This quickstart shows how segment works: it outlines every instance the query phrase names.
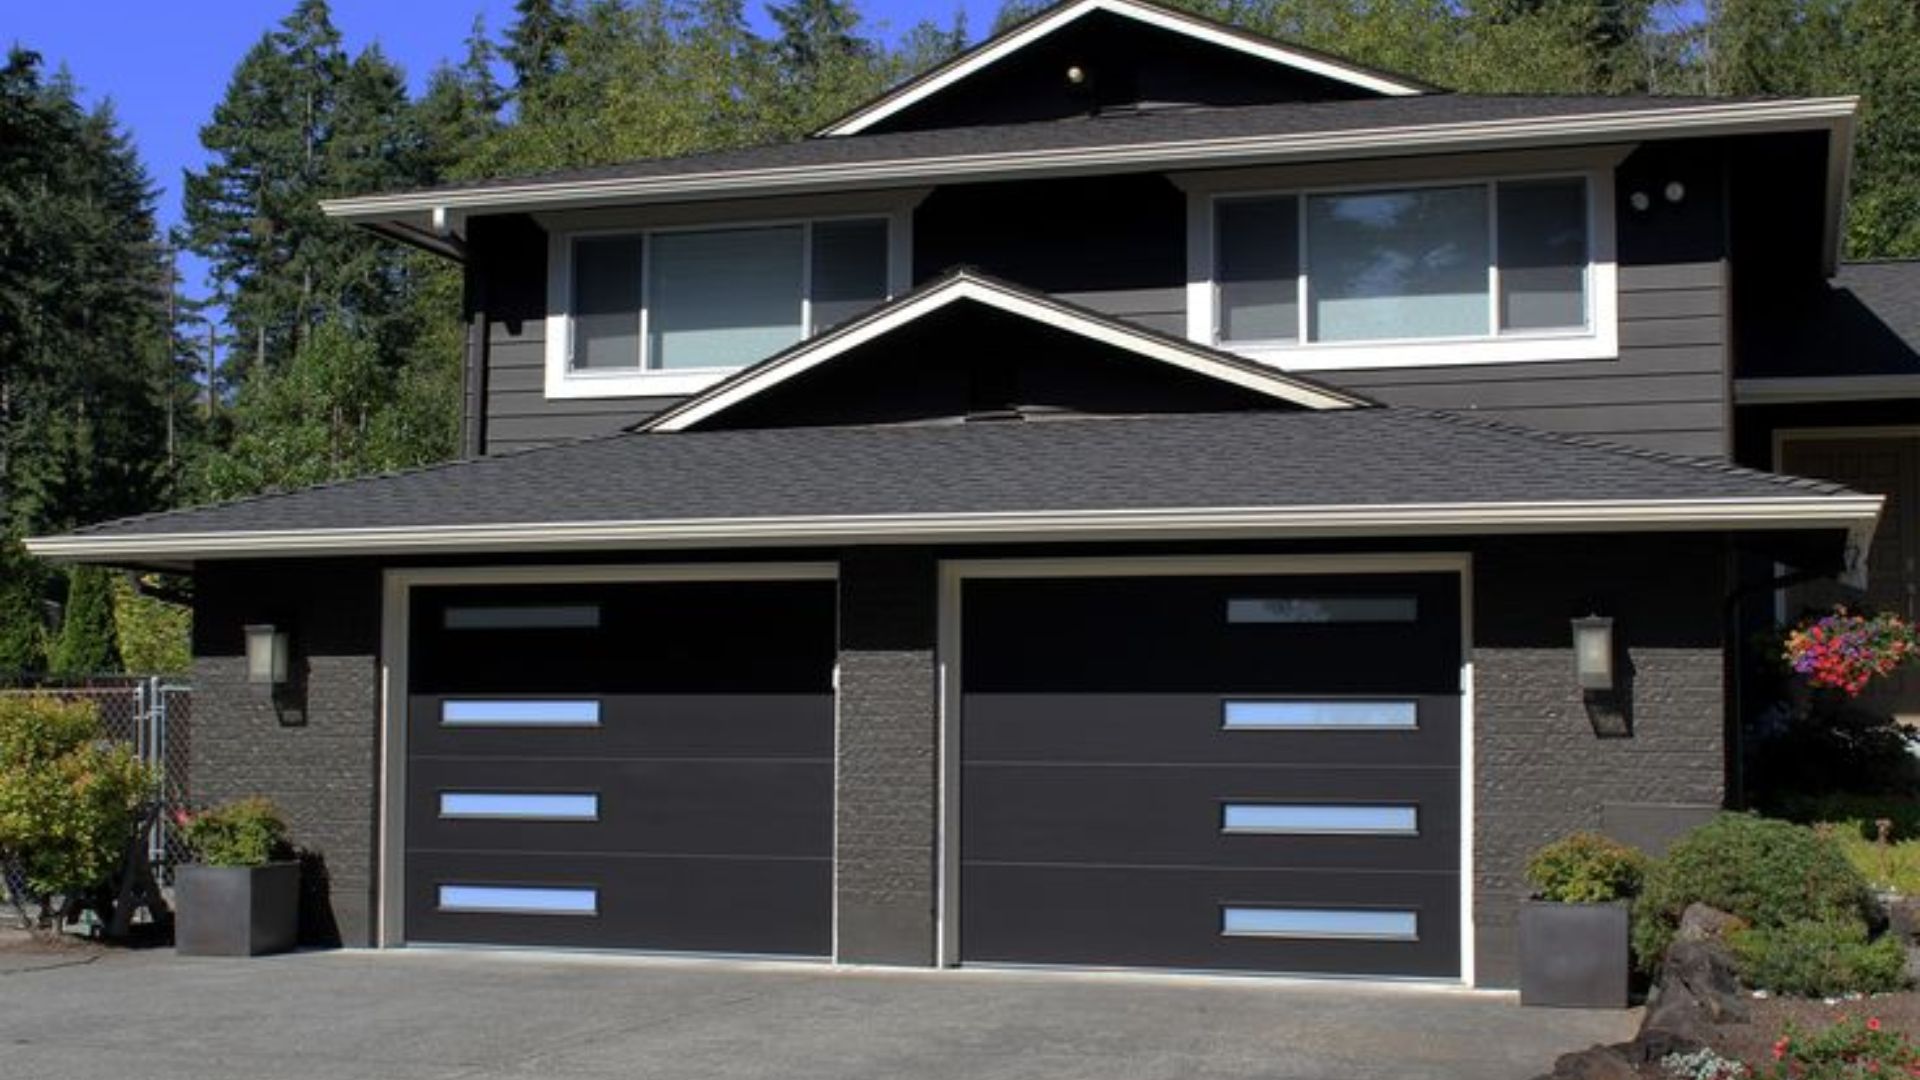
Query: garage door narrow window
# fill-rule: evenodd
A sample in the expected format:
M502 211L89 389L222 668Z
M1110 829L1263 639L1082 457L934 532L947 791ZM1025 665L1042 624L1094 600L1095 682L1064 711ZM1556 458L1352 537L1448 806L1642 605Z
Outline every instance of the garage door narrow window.
M444 626L450 630L586 629L594 629L600 626L600 610L598 605L514 605L510 606L468 606L447 608L444 614Z
M1386 701L1230 700L1223 704L1223 727L1232 730L1411 730L1417 728L1418 703L1410 700Z
M441 721L444 726L573 727L598 727L600 720L600 703L595 701L473 700L449 700L442 704Z
M1274 597L1232 598L1227 601L1227 622L1235 624L1414 623L1418 618L1417 598L1410 596L1349 596L1345 597Z
M462 885L440 885L438 889L438 905L441 911L504 914L596 915L598 911L598 895L595 889L579 888Z
M598 819L599 798L592 794L551 794L467 792L442 792L439 797L439 816L444 819L575 821L593 821Z
M1417 913L1409 911L1343 909L1319 909L1227 906L1222 908L1222 935L1242 937L1309 938L1352 940L1417 941Z
M1416 807L1403 805L1323 805L1255 803L1228 803L1222 806L1222 832L1234 834L1414 836L1418 833Z

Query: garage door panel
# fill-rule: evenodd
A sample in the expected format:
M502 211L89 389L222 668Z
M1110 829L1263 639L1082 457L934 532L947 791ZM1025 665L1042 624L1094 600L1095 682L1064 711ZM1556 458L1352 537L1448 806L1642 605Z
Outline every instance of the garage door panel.
M541 679L546 691L509 694L462 693L412 696L409 707L410 750L421 755L450 754L499 757L672 755L822 758L832 755L832 694L593 695L559 690L568 684ZM442 708L447 701L531 703L545 701L598 702L598 726L479 725L451 726L442 722Z
M962 941L970 961L1444 977L1458 975L1457 925L1459 918L1457 878L1450 874L1387 873L1352 875L1284 870L1155 870L984 865L967 868L962 907ZM1271 908L1298 912L1414 914L1415 941L1231 936L1223 932L1223 908Z
M418 942L487 942L500 944L790 955L824 955L830 950L830 859L752 859L629 857L538 851L489 854L423 851L409 856L408 917L409 939ZM566 892L591 891L595 914L448 912L439 909L441 887L527 889L548 887Z
M962 872L978 861L1187 866L1385 869L1452 871L1459 859L1457 772L1432 768L1310 768L1241 765L1195 769L1143 766L989 765L967 764L961 829L967 853Z
M531 682L584 694L763 693L828 692L835 645L835 584L829 581L758 581L524 586L461 586L414 590L409 679L416 693L519 693ZM592 614L564 627L515 625L545 620L560 610Z
M1456 690L1447 694L1352 697L1317 695L1283 700L1304 704L1326 702L1413 703L1414 729L1348 730L1308 727L1290 729L1225 727L1225 708L1228 702L1276 702L1284 699L1234 694L1165 694L969 693L964 697L964 752L969 760L1020 761L1152 761L1200 764L1268 760L1300 764L1425 763L1452 766L1459 760L1459 698Z
M979 580L964 586L965 680L970 692L1269 693L1450 693L1458 691L1459 582L1452 575L1349 575Z
M828 857L831 853L833 768L830 761L681 761L560 760L480 761L415 758L409 780L409 820L414 823L413 842L419 848L481 851L496 848L659 854L702 854ZM585 797L556 801L544 798L553 795Z

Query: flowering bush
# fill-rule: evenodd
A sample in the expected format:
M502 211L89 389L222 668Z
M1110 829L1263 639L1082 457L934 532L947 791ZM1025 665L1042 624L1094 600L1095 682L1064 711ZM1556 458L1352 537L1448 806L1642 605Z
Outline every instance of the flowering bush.
M274 804L265 797L242 798L196 814L175 812L174 821L186 844L201 863L212 866L241 867L259 866L290 857L291 849L287 839L287 825Z
M1920 658L1920 636L1911 625L1891 614L1864 616L1837 606L1831 614L1806 622L1789 632L1785 640L1785 657L1795 672L1806 677L1812 686L1842 690L1850 697L1859 695L1872 679L1889 675L1904 664Z
M1767 1080L1854 1080L1862 1078L1920 1077L1920 1050L1903 1034L1885 1029L1878 1018L1846 1018L1809 1037L1791 1028L1773 1047L1773 1064L1760 1076Z
M1703 1047L1690 1053L1670 1053L1660 1060L1662 1068L1677 1080L1746 1080L1750 1075L1748 1068L1738 1061L1723 1057L1710 1048Z

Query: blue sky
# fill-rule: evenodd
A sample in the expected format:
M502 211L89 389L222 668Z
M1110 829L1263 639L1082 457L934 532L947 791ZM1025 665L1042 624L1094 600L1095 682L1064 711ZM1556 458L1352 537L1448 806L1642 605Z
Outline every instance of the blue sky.
M49 69L68 66L89 102L110 98L161 192L159 207L164 224L177 222L182 172L205 164L197 130L208 120L243 52L293 8L295 0L0 0L0 44L21 44L42 54ZM353 52L377 41L387 55L405 68L416 93L438 61L458 57L474 16L482 15L495 36L511 21L513 0L331 0L334 21ZM866 0L861 9L891 36L923 18L950 21L957 0ZM991 24L999 0L961 0L976 36ZM769 31L763 5L749 0L749 16L761 32Z

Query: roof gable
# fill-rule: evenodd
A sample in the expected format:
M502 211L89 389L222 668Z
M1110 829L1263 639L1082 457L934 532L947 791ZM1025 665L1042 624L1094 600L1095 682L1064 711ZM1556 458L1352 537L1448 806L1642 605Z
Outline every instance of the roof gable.
M1055 119L1123 106L1182 105L1238 105L1421 94L1433 89L1416 81L1139 0L1066 0L906 83L816 133L825 136Z
M750 368L643 423L638 430L668 432L714 427L860 423L937 419L1027 405L1098 412L1206 411L1254 406L1342 410L1372 403L1359 396L1118 320L967 270L960 270ZM790 395L803 415L772 418L766 400L778 390L794 388L802 377L827 392ZM967 323L952 322L962 309L973 309ZM864 387L873 389L868 402L855 401Z

